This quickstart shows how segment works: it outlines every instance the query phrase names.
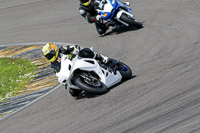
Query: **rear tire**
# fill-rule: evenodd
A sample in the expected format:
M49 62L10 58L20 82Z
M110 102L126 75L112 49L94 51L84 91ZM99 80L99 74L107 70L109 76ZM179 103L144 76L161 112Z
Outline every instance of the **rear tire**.
M135 19L134 21L134 19L129 17L125 14L122 14L120 18L121 20L127 23L131 26L133 26L139 29L142 28L143 28L143 24L138 22L137 23Z
M96 86L93 86L87 83L86 82L84 78L79 75L75 80L75 82L76 86L77 86L81 89L89 93L98 94L103 94L107 92L108 90L106 85L99 80L95 81L100 85Z

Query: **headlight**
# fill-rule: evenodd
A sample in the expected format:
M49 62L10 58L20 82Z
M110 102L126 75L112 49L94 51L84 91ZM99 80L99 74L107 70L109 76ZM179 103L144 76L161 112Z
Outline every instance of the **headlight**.
M112 4L116 3L115 2L115 0L112 0Z

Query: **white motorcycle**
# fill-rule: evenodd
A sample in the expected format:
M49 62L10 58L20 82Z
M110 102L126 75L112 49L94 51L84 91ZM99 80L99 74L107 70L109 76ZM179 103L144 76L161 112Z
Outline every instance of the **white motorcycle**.
M73 59L69 59L66 54L61 57L61 68L59 72L55 74L58 78L58 81L62 84L69 87L69 88L83 90L87 93L99 94L103 94L106 93L111 86L115 85L123 80L126 80L131 78L132 76L132 72L130 68L125 64L119 61L113 59L109 59L109 61L105 64L96 60L92 58L83 58L78 55L76 55Z

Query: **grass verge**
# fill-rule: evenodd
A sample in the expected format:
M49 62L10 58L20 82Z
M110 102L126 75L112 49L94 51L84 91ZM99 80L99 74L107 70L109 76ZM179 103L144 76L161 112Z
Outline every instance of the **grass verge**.
M26 85L30 83L32 78L33 78L33 73L36 69L36 66L33 64L28 60L17 58L0 58L0 102L1 102L14 95L21 89L23 89L25 86Z

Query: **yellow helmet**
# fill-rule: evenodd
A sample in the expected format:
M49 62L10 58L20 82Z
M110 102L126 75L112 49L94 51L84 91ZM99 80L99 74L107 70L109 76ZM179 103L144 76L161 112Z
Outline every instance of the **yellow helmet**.
M44 45L42 50L44 55L50 62L53 62L57 59L59 51L59 48L54 44L50 42L51 43L47 43L45 46Z
M88 6L89 6L92 0L81 0L79 1L83 4L81 5Z

